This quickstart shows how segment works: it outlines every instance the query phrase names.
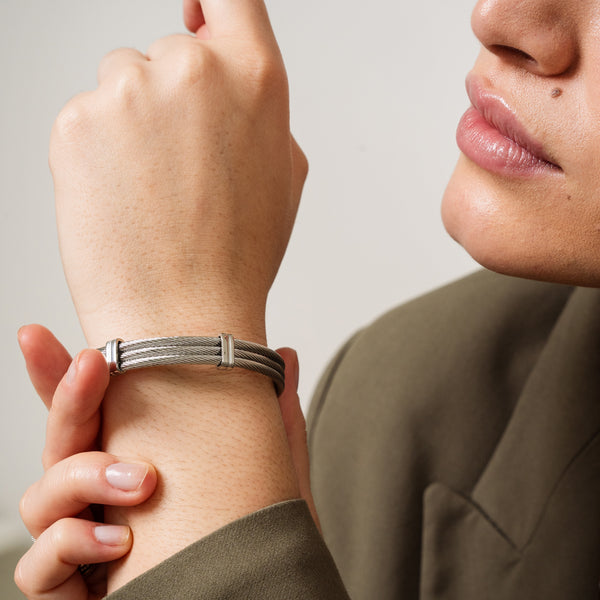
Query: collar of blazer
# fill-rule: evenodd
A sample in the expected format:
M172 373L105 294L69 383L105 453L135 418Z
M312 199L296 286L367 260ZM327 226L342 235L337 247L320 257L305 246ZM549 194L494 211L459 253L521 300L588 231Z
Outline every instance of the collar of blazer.
M492 457L472 493L472 498L513 542L517 548L524 548L533 536L554 491L560 484L572 464L593 445L600 430L600 290L576 288L567 302L526 382L510 421Z
M438 482L432 483L425 492L419 599L424 600L518 599L575 600L598 597L600 548L600 290L575 289L570 295L527 377L510 419L492 455L471 493L466 495Z

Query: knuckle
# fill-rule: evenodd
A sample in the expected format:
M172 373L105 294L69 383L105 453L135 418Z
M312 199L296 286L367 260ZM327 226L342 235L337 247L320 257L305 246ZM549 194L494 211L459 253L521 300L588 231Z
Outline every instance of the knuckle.
M67 542L69 538L70 526L70 520L66 518L56 521L46 532L48 545L52 548L59 561L65 561L65 550L67 547Z
M216 56L209 50L191 43L183 45L177 57L175 71L178 83L183 84L194 84L199 81L208 82L212 80L218 67Z
M60 112L55 121L52 134L52 138L69 141L78 136L85 127L89 118L89 110L85 101L86 95L80 94L69 101Z
M147 75L144 65L136 62L132 62L120 68L119 73L115 75L114 84L116 97L122 100L129 101L138 97L146 81Z
M116 57L117 57L126 49L122 47L118 47L113 49L105 54L100 61L98 68L98 75L105 73L110 69L110 66Z
M14 575L14 581L17 587L26 595L30 592L29 584L30 578L26 577L25 570L26 554L18 562L15 568Z
M79 502L88 502L87 498L92 491L96 489L96 483L103 481L105 468L103 458L84 453L70 457L66 461L59 476L59 485L68 495L70 499Z
M61 485L63 485L65 489L71 489L78 484L81 480L85 478L86 472L88 469L80 463L78 455L76 455L67 459L61 474Z
M182 68L192 70L200 70L208 64L208 57L211 53L204 51L200 51L199 48L192 44L183 44L181 47L177 56L178 61Z
M31 520L30 509L30 499L34 486L30 486L23 495L20 500L19 505L19 512L22 520L26 524Z

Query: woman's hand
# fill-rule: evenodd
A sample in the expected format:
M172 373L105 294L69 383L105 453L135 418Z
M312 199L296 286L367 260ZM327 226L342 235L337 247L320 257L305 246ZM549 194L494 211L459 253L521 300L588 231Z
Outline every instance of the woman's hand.
M75 97L59 115L52 133L49 158L55 185L59 240L66 277L85 334L92 347L114 338L133 339L157 336L233 334L238 338L265 344L265 302L291 233L308 165L290 133L287 79L283 62L262 0L204 0L186 4L186 20L197 35L175 35L156 41L145 54L126 48L108 54L98 69L98 89ZM298 487L273 387L266 377L239 369L233 372L181 367L143 370L117 378L108 390L103 406L102 449L120 457L141 453L163 473L160 490L142 510L107 507L106 520L131 525L137 537L127 560L111 565L107 591L112 591L188 544L234 520L268 505L298 497Z
M151 465L137 460L125 460L96 451L100 424L100 406L109 378L104 358L95 350L85 350L72 361L64 348L48 330L39 326L27 326L20 331L19 339L32 382L49 410L46 445L43 452L44 477L29 488L21 502L21 513L25 524L36 541L19 562L15 574L17 585L28 598L72 600L97 599L106 595L106 567L102 564L84 579L78 569L79 564L105 563L124 556L132 545L132 535L129 527L108 525L94 520L89 505L107 505L130 506L140 504L152 494L156 484L156 473Z
M279 398L279 403L294 468L296 473L300 495L307 503L316 526L320 530L320 524L310 485L310 469L307 439L306 422L302 410L297 390L299 381L299 364L297 354L292 348L282 348L277 351L285 361L286 388Z
M198 35L174 35L155 42L144 55L132 49L116 50L104 58L98 72L99 89L75 97L58 116L51 139L50 160L55 186L60 245L65 271L75 305L90 345L97 346L116 336L128 339L161 335L214 335L226 330L251 341L264 342L264 311L266 298L288 243L307 169L306 160L290 134L287 79L284 67L262 0L198 0L186 2L186 21Z
M129 551L133 537L128 527L115 527L93 521L89 505L109 505L132 506L145 501L153 492L156 482L156 473L150 465L138 461L125 463L112 455L97 452L101 402L109 379L104 358L97 351L85 350L72 361L67 351L48 330L40 326L34 325L20 329L19 340L31 380L39 395L49 410L47 437L42 460L46 473L23 497L21 508L23 519L28 529L37 540L19 563L15 575L18 586L30 598L73 600L102 598L106 592L106 562L122 557ZM310 488L308 455L306 441L306 427L297 392L299 373L298 359L295 351L286 348L278 350L286 363L286 388L279 401L300 493L307 502L318 527L319 523ZM78 571L79 564L99 564L85 579Z

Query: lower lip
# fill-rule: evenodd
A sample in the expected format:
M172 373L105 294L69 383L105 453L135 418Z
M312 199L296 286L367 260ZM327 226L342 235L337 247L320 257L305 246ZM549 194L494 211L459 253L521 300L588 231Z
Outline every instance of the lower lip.
M537 156L513 140L506 137L486 121L477 109L470 107L459 122L457 133L457 142L460 149L467 157L484 169L493 173L509 177L528 178L560 172L559 167Z

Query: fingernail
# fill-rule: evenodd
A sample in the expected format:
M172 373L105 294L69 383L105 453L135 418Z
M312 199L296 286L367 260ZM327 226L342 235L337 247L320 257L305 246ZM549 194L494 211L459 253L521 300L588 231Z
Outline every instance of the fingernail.
M110 485L118 489L125 491L135 491L140 487L148 472L148 466L143 464L115 463L106 468L106 478Z
M103 544L111 546L117 546L124 545L128 542L130 533L129 527L125 526L120 526L104 525L94 527L94 534L97 541Z
M76 378L78 368L79 356L76 356L72 361L67 371L66 376L66 382L68 385L72 385Z

